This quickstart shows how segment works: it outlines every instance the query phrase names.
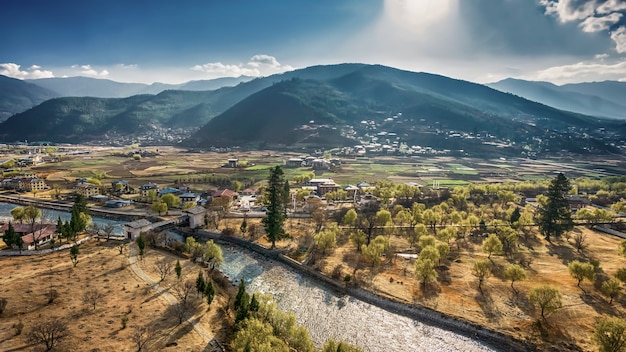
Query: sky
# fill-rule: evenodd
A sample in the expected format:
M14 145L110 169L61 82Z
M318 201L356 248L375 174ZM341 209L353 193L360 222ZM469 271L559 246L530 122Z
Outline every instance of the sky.
M21 79L80 76L109 79L122 82L173 83L222 77L264 76L314 65L355 62L384 65L417 72L428 72L481 83L494 82L508 77L552 82L556 84L610 80L626 81L626 0L225 0L54 0L10 0L0 3L0 74Z

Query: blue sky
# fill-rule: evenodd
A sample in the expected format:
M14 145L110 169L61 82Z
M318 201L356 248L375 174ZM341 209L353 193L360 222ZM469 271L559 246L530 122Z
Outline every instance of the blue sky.
M491 82L507 77L513 77L562 83L601 80L626 80L626 0L265 0L148 1L114 0L73 1L61 0L12 0L0 4L0 74L21 78L59 77L80 75L126 82L159 82L176 83L190 80L242 75L261 76L312 65L348 62L376 63L414 71L425 71L480 82Z

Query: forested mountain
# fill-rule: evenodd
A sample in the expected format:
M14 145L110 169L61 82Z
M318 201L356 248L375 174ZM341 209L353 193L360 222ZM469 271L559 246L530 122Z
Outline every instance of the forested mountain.
M588 115L618 119L626 119L626 83L611 81L571 84L559 86L546 82L527 81L509 78L495 83L487 84L492 88L507 92L535 101L561 109Z
M29 139L59 142L88 142L94 139L149 135L157 132L167 134L169 129L183 130L181 137L189 137L183 144L194 147L231 146L237 145L254 148L269 146L314 146L335 147L375 141L382 135L385 141L463 150L505 147L516 152L537 148L554 151L565 150L580 152L617 152L616 146L626 134L626 124L622 121L608 120L560 110L482 85L432 74L411 72L378 65L343 64L326 66L316 66L249 81L211 91L168 90L156 95L139 95L122 99L84 98L56 98L15 116L0 125L0 139L6 141Z
M46 100L59 96L59 94L48 89L20 80L0 75L0 123L12 115L18 113L25 111L41 103Z
M292 79L278 83L249 97L213 119L187 141L188 145L201 147L236 145L254 147L272 145L318 144L322 135L325 144L335 146L359 143L364 140L349 137L390 133L406 143L463 149L476 148L481 142L479 138L449 139L450 131L476 135L491 135L514 144L532 143L533 138L550 139L553 131L563 131L562 135L575 131L611 126L623 132L625 124L559 110L481 85L432 74L410 72L375 65L363 66L334 79L322 80ZM568 136L562 143L551 142L553 148L568 148L583 149L590 146L594 149L603 149L601 139L577 141Z

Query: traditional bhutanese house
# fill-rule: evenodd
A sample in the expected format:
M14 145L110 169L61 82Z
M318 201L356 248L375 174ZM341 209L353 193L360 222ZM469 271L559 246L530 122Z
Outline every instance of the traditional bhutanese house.
M232 199L236 199L238 195L238 193L228 189L222 189L224 190L219 190L213 193L212 197L215 198L225 197L229 197Z
M110 200L105 203L106 208L107 207L112 208L119 208L129 206L131 205L131 202L128 200Z
M583 197L571 195L566 197L572 211L576 211L581 209L584 208L590 204L590 203L589 199Z
M350 199L354 199L359 193L359 188L353 185L347 185L349 186L345 186L343 189L346 193L346 198Z
M340 186L335 183L332 181L330 182L325 183L321 184L318 184L317 189L318 187L318 195L322 196L330 192L334 192L340 189Z
M19 184L19 189L31 192L36 191L41 191L46 189L46 184L44 180L43 179L35 178L21 178Z
M156 191L158 194L159 190L159 186L154 183L150 182L151 183L144 184L140 186L139 191L140 189L140 194L142 197L146 197L148 196L148 192L152 190Z
M75 186L75 193L79 194L87 198L100 194L100 188L97 186L93 184L89 183L80 183Z
M238 193L242 196L251 196L256 195L256 192L254 190L250 188L247 188Z
M179 197L181 201L181 205L187 203L192 203L196 204L200 199L200 195L195 193L185 193L180 195L179 196Z
M206 214L207 210L206 208L200 206L196 206L185 210L183 212L189 216L189 224L190 228L196 228L203 225L204 223L204 215Z
M175 195L180 193L180 190L177 188L168 187L159 191L158 194L160 197L166 194L173 194Z
M146 232L152 229L152 223L145 219L139 219L141 220L136 220L132 222L126 223L124 225L124 229L127 239L134 240L139 237L142 232Z
M128 183L126 180L116 180L111 183L112 187L112 190L115 191L122 193L126 193L130 191Z
M234 158L230 158L232 159L228 159L228 167L231 168L237 168L238 166L238 159Z
M303 166L303 159L301 158L289 158L285 163L285 167L290 168L297 168Z

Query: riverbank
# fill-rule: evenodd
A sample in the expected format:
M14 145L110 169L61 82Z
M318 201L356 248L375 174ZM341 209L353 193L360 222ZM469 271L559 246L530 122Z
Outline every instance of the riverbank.
M270 260L274 260L309 278L339 294L353 297L359 300L393 313L404 316L435 327L454 332L492 347L498 350L517 351L537 351L536 346L515 339L507 335L455 317L449 316L428 308L409 304L393 300L387 297L356 287L347 287L342 283L310 268L284 255L278 250L269 249L258 244L241 238L225 235L219 232L200 230L195 235L201 240L207 240L212 239L218 243L235 245L262 255Z

